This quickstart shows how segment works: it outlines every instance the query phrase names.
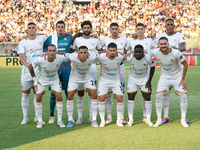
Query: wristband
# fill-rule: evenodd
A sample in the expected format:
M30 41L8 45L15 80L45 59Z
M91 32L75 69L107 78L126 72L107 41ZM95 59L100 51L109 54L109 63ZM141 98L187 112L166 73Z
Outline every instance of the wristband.
M33 77L34 83L34 85L37 85L37 78L35 77Z

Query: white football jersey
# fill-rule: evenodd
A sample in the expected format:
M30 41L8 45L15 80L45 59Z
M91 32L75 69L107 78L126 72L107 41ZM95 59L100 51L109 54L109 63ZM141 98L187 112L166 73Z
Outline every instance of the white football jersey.
M146 54L144 54L143 58L141 60L137 60L134 56L134 54L132 54L131 56L127 57L127 60L125 61L130 63L129 75L130 75L137 78L141 78L147 75L148 75L149 71L148 73L148 65L151 69L151 67L155 66L154 62L151 57L150 55Z
M91 79L90 67L92 63L94 63L96 59L97 59L99 55L97 54L90 54L90 55L86 61L85 62L81 62L78 57L78 54L77 53L73 53L73 54L68 55L69 60L73 63L73 67L70 73L70 78L74 78L80 82L81 81L85 82L85 80L87 80Z
M58 74L57 72L62 62L66 62L69 61L68 56L70 54L66 54L66 56L62 55L60 55L56 54L56 57L54 61L52 62L50 62L47 60L48 56L40 57L33 61L32 64L33 68L34 68L38 67L39 71L38 80L51 81L53 81L57 79L58 78Z
M77 37L79 38L76 38L73 44L73 48L72 46L73 49L77 49L81 46L87 46L88 50L88 51L91 55L91 53L96 53L96 50L98 50L102 48L102 47L99 40L95 38L92 38L86 39L82 37Z
M144 51L147 51L148 52L152 49L157 48L157 46L155 42L151 39L150 38L146 38L142 40L136 39L136 40L132 38L128 40L128 45L127 43L126 49L129 50L134 51L135 46L139 44L143 46L144 47Z
M158 44L159 43L159 39L162 37L164 37L168 38L169 45L170 47L174 47L179 48L179 44L183 42L185 42L185 38L183 34L178 32L176 32L176 33L170 36L169 37L166 33L162 33L155 39L155 43Z
M119 80L120 74L120 63L123 61L124 57L123 55L119 54L118 55L115 59L110 59L107 57L107 53L102 53L98 56L100 57L96 60L100 61L100 78L102 78L115 81L118 80Z
M118 39L114 39L110 37L104 37L100 42L102 47L105 46L106 51L108 46L111 42L112 42L116 44L117 46L118 51L124 53L124 49L126 46L128 42L128 40L124 37L119 37Z
M37 35L35 39L34 40L24 39L19 42L18 50L18 54L21 53L23 53L25 59L28 64L32 63L33 61L43 53L43 45L47 38L46 36L41 35ZM22 75L27 75L31 76L28 67L27 69L25 65L23 65L22 70ZM35 73L37 73L37 68L34 69Z
M185 58L182 53L178 50L171 48L171 49L170 53L166 55L162 54L162 53L159 48L152 50L148 53L153 57L156 57L159 62L160 62L161 70L161 75L163 75L167 78L176 78L182 75L181 70L181 64L179 64L185 60Z

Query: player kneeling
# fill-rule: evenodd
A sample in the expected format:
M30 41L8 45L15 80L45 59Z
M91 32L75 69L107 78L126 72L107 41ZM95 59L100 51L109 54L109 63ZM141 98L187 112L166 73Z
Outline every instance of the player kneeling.
M69 60L73 63L73 69L71 70L68 87L68 94L67 107L68 119L68 123L67 127L69 128L73 126L74 121L73 116L73 103L74 95L77 90L77 89L79 86L83 86L88 92L91 98L92 119L92 126L94 127L98 127L98 124L96 120L97 112L98 100L97 102L96 86L95 81L90 72L90 68L91 64L93 64L98 56L98 54L90 54L89 56L88 48L85 46L80 46L78 50L78 54L76 53L68 55Z
M136 45L134 49L134 54L128 57L126 61L130 63L130 69L129 73L127 89L128 97L128 111L129 121L127 124L127 126L132 126L133 124L133 116L134 102L135 96L137 92L138 87L139 87L142 93L142 95L145 101L146 115L147 115L146 124L150 125L148 126L153 126L153 124L150 119L151 117L152 104L151 101L151 90L152 92L151 85L151 81L154 74L155 69L155 65L150 55L146 54L144 54L144 49L142 45ZM150 66L150 76L148 74L148 69Z
M61 88L60 83L57 72L59 67L63 61L68 61L68 59L66 56L60 55L56 55L56 49L55 45L51 44L47 46L47 53L46 51L47 56L37 58L33 63L29 65L29 69L30 73L34 80L34 87L36 90L37 95L36 102L36 111L38 118L38 125L35 127L40 128L42 128L43 124L42 113L42 97L44 94L46 86L50 86L52 90L52 91L56 97L57 101L57 114L58 116L57 125L62 128L66 126L62 123L63 105L61 93ZM37 80L33 69L35 68L38 67L40 72L38 78Z
M99 58L101 70L100 75L99 83L98 87L99 105L99 112L101 120L101 122L100 127L104 127L106 123L105 120L105 101L107 94L109 90L113 91L114 94L117 101L117 126L123 127L122 120L124 107L123 106L123 93L120 81L120 65L125 56L122 55L117 53L117 45L114 43L109 43L108 46L107 53L104 53L100 54Z

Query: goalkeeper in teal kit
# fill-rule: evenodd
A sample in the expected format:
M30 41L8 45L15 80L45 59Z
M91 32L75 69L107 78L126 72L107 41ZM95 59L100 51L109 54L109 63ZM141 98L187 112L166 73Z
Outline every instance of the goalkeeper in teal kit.
M73 36L65 34L65 23L62 21L58 21L56 24L56 30L57 34L54 34L48 37L44 44L44 52L45 50L49 44L53 44L56 45L57 51L60 52L70 53L70 47L73 41ZM69 62L63 62L60 67L58 71L59 78L61 83L62 83L62 90L66 91L65 92L66 98L67 99L68 94L67 90L69 77L71 69L71 63ZM54 123L54 111L56 103L56 98L54 94L52 93L51 92L50 103L50 116L49 123Z

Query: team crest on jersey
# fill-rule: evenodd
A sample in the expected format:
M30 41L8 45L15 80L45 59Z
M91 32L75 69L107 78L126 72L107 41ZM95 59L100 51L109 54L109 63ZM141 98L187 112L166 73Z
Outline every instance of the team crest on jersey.
M68 38L64 38L65 42L67 39Z
M172 62L175 60L171 59L169 60Z
M39 42L40 46L42 43L43 42Z
M117 65L121 64L119 63L118 61Z
M146 46L148 46L148 43L145 43Z
M90 63L87 65L90 66L92 64Z
M30 53L33 53L35 51L32 49L30 49Z
M123 45L123 42L120 42L121 45Z
M159 62L161 59L158 59Z
M45 70L47 68L45 67L42 69Z
M177 41L177 39L174 39L174 43L178 42Z
M57 69L59 66L59 64L56 64Z
M94 44L96 43L92 43L92 46L96 45Z
M143 64L145 66L148 64Z

